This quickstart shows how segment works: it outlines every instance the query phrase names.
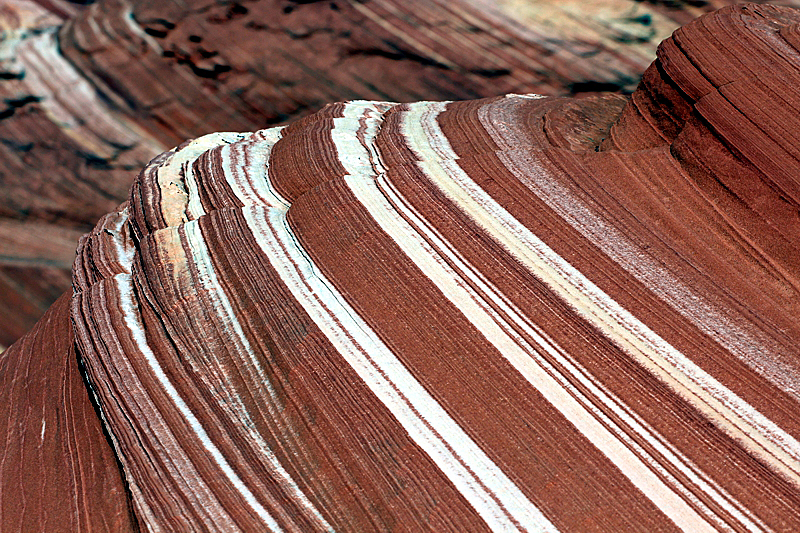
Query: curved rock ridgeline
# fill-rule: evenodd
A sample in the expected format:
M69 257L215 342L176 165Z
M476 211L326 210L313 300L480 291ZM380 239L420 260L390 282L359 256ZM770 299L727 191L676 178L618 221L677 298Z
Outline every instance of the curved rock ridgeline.
M799 120L792 81L800 72L798 10L749 4L722 9L684 27L660 46L658 58L631 99L610 95L576 99L515 95L460 102L395 103L356 101L333 105L281 129L206 135L156 157L137 177L128 200L82 239L73 271L71 310L76 346L119 464L135 521L143 530L438 531L795 531L800 529L800 386L798 280L795 192L800 168L792 140ZM98 475L118 491L97 512L117 517L123 493L111 474L115 464L106 456L94 459ZM10 507L2 490L3 522L37 513ZM26 340L8 349L16 358L32 357ZM7 488L12 470L4 465L0 479ZM54 354L67 351L72 341L50 347ZM59 469L59 451L46 455ZM98 421L87 411L74 420Z
M288 0L99 0L84 7L65 0L6 0L0 8L0 27L6 29L0 48L0 184L0 312L0 350L20 337L70 284L69 271L78 237L126 198L131 176L158 153L185 140L216 131L250 131L298 119L333 101L368 99L397 101L454 100L530 92L554 96L607 90L631 92L654 57L656 45L682 23L736 0L684 1L584 0L335 0L311 2Z

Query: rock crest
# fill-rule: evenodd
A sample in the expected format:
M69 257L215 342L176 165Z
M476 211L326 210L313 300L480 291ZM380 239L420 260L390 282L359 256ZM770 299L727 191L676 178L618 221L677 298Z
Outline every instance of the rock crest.
M399 103L357 101L335 104L287 126L250 133L217 133L195 139L155 158L139 174L126 201L80 242L69 311L77 350L112 446L92 461L112 485L116 456L126 485L88 514L118 518L128 501L140 529L350 531L394 530L697 531L800 529L800 497L800 359L797 179L800 163L792 138L800 120L793 82L800 74L798 10L748 4L723 9L691 23L662 43L657 59L630 100L611 95L575 99L516 94L472 101ZM39 328L5 353L3 364L45 355L71 358L71 339L31 349L42 335L69 331L65 298ZM95 424L86 442L104 444L86 401L71 400L85 410L76 420ZM22 510L7 507L5 489L2 520L31 520ZM1 470L3 489L19 470ZM44 454L54 465L62 452Z

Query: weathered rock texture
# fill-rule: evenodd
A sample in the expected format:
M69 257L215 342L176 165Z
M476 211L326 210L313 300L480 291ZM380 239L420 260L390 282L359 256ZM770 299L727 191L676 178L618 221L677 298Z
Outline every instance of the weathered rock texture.
M130 511L120 470L104 437L100 419L88 399L87 391L80 372L69 313L71 295L63 294L33 329L0 356L0 385L2 389L0 433L3 437L0 486L0 528L4 531L37 532L64 531L131 531L135 520Z
M127 492L120 490L85 396L66 402L79 411L72 420L46 410L65 403L57 390L10 380L3 394L21 394L19 388L35 389L46 416L59 419L68 435L82 435L71 451L53 446L51 424L39 423L39 408L17 422L19 409L3 401L8 428L3 457L27 457L41 449L40 467L1 462L2 522L82 524L74 517L84 511L116 528L124 527L126 496L138 527L147 530L431 531L800 531L800 11L756 5L729 7L686 25L660 46L657 59L631 99L606 95L579 99L513 95L464 102L422 102L409 104L360 101L332 105L284 128L201 136L159 156L138 175L128 199L82 239L74 269L70 312L78 352L118 461ZM71 344L63 299L39 327L6 353L3 365L67 353ZM81 491L114 489L93 508L89 500L52 510L10 503L21 469L42 468L24 490L63 488L64 499ZM74 384L74 366L57 363ZM87 435L71 429L77 424L90 424Z
M0 318L0 345L7 345L28 330L50 303L69 286L68 270L75 252L75 236L90 230L98 218L126 199L131 175L158 153L187 139L215 131L250 131L296 119L337 100L364 99L399 101L478 98L511 92L559 95L607 90L632 91L655 55L655 46L680 24L731 0L701 1L565 0L368 0L303 1L157 0L101 0L84 8L63 0L7 0L0 9L5 38L0 47L0 166Z

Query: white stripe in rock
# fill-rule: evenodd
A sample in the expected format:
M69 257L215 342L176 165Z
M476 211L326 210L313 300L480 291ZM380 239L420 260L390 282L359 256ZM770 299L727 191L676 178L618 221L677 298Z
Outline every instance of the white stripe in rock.
M164 391L172 400L179 413L183 416L201 444L217 464L221 471L270 530L277 532L282 530L266 509L260 504L228 463L224 456L214 444L199 422L168 378L149 345L134 299L131 276L127 274L119 274L113 277L119 292L120 307L123 313L123 321L138 349L148 364L154 376L162 386ZM215 520L224 520L235 530L235 526L225 511L217 505L215 511ZM211 492L196 475L195 490L199 490L202 486L206 491ZM216 498L208 496L206 502L215 502Z
M269 157L273 147L281 138L282 128L278 127L259 131L241 141L223 147L220 152L222 160L223 173L235 195L245 205L264 205L272 207L288 208L289 202L278 193L267 178Z
M731 530L726 522L692 492L681 484L661 463L665 460L750 531L765 529L766 525L700 470L667 440L641 419L571 358L569 353L555 343L546 332L533 323L478 271L473 269L469 264L402 196L383 174L377 180L378 186L393 208L403 215L423 238L421 243L424 247L430 242L432 256L439 255L448 261L438 261L446 275L440 279L469 280L456 284L473 301L450 299L471 321L477 316L471 306L476 305L498 325L526 353L564 388L646 463L707 518L722 530ZM497 347L532 385L537 386L540 382L538 377L530 372L529 362L512 356L506 346L496 342L499 338L488 321L487 339ZM654 456L630 438L627 428L633 429L658 455ZM593 401L602 404L624 422L624 426L615 423L594 405ZM564 375L539 354L541 349L562 367ZM586 396L570 383L576 378L591 394ZM521 331L535 344L536 348L516 332ZM439 287L447 295L458 294Z
M437 115L444 110L444 104L437 104L437 108L415 104L404 121L406 132L422 160L419 164L433 182L515 257L581 315L662 380L748 449L770 463L777 470L800 484L799 467L800 443L753 407L724 386L655 333L601 290L580 272L558 255L496 202L458 166L457 157L436 121Z
M358 199L384 231L393 239L410 259L479 330L559 411L599 449L605 453L635 485L680 526L693 531L714 531L713 527L626 446L541 367L532 361L529 350L525 350L498 325L496 319L477 303L458 276L409 224L396 211L376 182L374 172L364 175L364 169L354 169L352 175L346 177L346 182ZM445 104L421 103L412 105L410 114L427 110L438 113ZM417 131L406 131L414 148L423 143L429 142L421 128ZM427 169L420 163L426 173L439 172L443 180L448 179L444 169ZM337 139L335 128L332 133L338 149L349 139ZM413 116L403 122L420 124L422 116ZM431 154L421 154L422 159L433 158ZM446 142L443 136L435 142Z
M195 281L204 291L203 295L209 300L209 306L217 315L228 338L231 342L230 348L239 353L246 365L238 366L241 372L249 374L252 382L264 384L270 398L264 403L274 420L281 420L279 399L244 332L217 276L209 252L197 221L185 223L183 229L191 256L189 258L199 272ZM333 532L332 528L280 463L272 450L257 429L246 408L237 395L233 394L226 397L226 407L238 420L237 427L246 432L251 441L257 444L266 459L274 477L279 483L306 512L307 517L321 530Z
M690 321L701 331L787 392L800 399L800 375L784 362L788 359L792 361L796 358L790 354L781 354L781 347L741 315L727 315L648 255L612 224L594 213L586 203L547 173L536 159L535 151L514 149L525 144L525 136L509 117L524 115L525 111L518 108L526 104L515 97L510 97L482 107L478 114L481 124L500 147L496 154L506 168L524 185L587 239Z
M445 109L443 104L437 110L420 106L414 107L404 123L416 140L413 148L425 153L421 165L426 166L426 173L432 181L514 256L587 320L648 369L740 443L794 482L800 486L800 443L752 406L726 387L663 339L556 253L495 201L458 166L457 157L436 121L436 116Z
M403 426L412 438L433 460L491 528L497 531L516 531L522 528L545 532L556 532L555 528L430 395L313 264L289 228L284 210L247 207L242 210L249 227L260 247L296 299L342 356Z

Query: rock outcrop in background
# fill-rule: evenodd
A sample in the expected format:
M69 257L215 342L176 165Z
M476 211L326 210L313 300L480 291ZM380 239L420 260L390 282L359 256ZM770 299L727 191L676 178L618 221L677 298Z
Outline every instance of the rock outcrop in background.
M1 360L0 523L9 530L439 531L799 531L800 527L800 212L800 10L750 4L721 9L689 24L664 41L633 96L593 95L577 98L510 95L469 101L401 103L362 101L334 104L285 127L203 136L157 156L139 173L125 202L111 211L80 241L70 291Z
M731 1L644 1L622 0L574 1L480 0L335 0L314 2L290 0L103 0L84 6L64 0L6 0L0 8L0 169L0 346L6 346L22 335L70 284L70 269L77 239L126 197L133 175L156 154L189 138L216 131L250 131L296 119L337 100L364 99L399 101L466 99L516 92L561 95L611 91L630 93L655 55L655 46L679 25Z

